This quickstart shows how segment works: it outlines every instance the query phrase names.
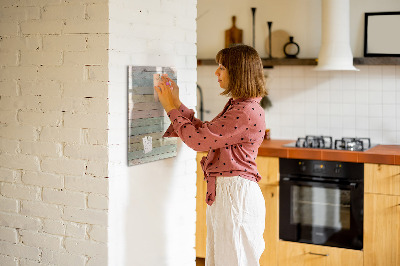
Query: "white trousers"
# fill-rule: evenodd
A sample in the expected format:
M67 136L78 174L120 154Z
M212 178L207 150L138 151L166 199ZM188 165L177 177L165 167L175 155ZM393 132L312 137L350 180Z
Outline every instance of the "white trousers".
M211 206L207 206L206 214L207 232L206 259L206 266L258 266L260 257L265 247L265 243L263 237L265 226L265 201L260 188L256 182L248 180L238 176L233 177L217 177L216 182L216 197L215 201Z

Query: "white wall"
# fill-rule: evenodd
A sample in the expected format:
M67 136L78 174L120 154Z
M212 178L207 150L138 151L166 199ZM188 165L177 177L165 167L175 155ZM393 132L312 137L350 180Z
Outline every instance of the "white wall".
M196 103L196 0L164 0L160 1L120 0L110 0L109 100L110 99L109 120L110 170L109 265L156 265L195 265L195 218L196 168L195 153L179 141L177 157L127 168L127 65L147 66L176 66L182 101L189 107L193 108Z
M198 6L198 58L214 58L217 51L223 48L225 43L224 38L224 31L230 28L232 24L231 17L236 14L237 19L236 23L237 27L243 30L243 42L248 45L252 45L252 15L251 8L256 7L255 21L256 31L255 35L256 41L255 47L262 57L267 57L266 48L268 44L268 30L267 21L273 21L272 31L286 31L289 35L294 36L294 41L298 43L300 47L299 58L315 58L318 56L321 40L321 0L304 0L300 1L282 0L251 0L247 1L233 0L222 0L218 1L210 0L202 0ZM352 51L355 57L363 57L364 25L364 12L400 11L400 2L397 0L384 0L380 1L370 0L350 0L350 38Z
M107 137L107 114L108 110L107 89L108 65L108 10L107 5L99 1L95 3L80 1L69 3L58 1L1 1L0 6L0 174L0 265L106 265L107 256L108 188L107 170L108 160Z
M400 144L400 66L358 66L360 72L333 71L325 72L314 72L311 66L276 66L272 69L266 69L267 83L273 107L266 112L266 123L271 129L271 137L277 139L293 139L309 134L320 134L331 135L335 138L348 137L370 137L372 142L383 144ZM266 20L273 20L275 25L284 25L283 29L292 31L302 49L299 57L317 57L320 45L320 1L256 1L231 3L222 2L212 5L211 1L203 1L199 3L198 36L198 58L214 58L217 51L223 47L223 30L230 28L230 18L234 13L238 18L238 25L249 33L245 40L251 46L251 14L250 7L256 6L262 14L264 9ZM355 56L361 57L363 53L364 12L387 11L400 10L400 1L387 0L378 2L370 1L351 0L351 29L350 33L352 50ZM204 91L204 109L212 112L205 114L205 120L210 120L219 112L226 102L226 97L219 96L220 90L214 74L216 66L199 66L198 71L198 83ZM263 37L256 42L256 48L262 56L266 56L263 47ZM240 26L240 17L247 18L248 23ZM209 29L211 21L215 26L214 30Z

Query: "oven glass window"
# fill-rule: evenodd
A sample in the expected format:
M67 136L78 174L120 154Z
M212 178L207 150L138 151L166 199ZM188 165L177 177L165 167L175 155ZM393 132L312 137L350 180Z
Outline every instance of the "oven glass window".
M336 229L350 229L350 191L342 189L336 188L312 187L308 186L298 186L294 185L292 188L292 206L291 221L292 223L315 227L320 227Z

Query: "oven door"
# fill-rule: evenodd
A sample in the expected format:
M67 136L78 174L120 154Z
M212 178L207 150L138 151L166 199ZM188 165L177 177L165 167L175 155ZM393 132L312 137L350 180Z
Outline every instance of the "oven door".
M363 245L363 182L354 183L322 180L316 180L310 177L293 178L281 177L280 186L280 227L279 231L280 239L290 241L362 250Z

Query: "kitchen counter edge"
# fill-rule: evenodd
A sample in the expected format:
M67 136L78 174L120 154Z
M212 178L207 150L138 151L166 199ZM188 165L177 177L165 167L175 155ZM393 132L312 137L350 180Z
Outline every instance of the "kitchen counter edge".
M400 145L377 145L368 150L363 152L357 151L335 150L329 150L306 148L284 147L283 145L295 142L295 140L264 140L258 151L258 156L260 156L300 159L318 160L333 161L382 164L395 165L400 165Z

